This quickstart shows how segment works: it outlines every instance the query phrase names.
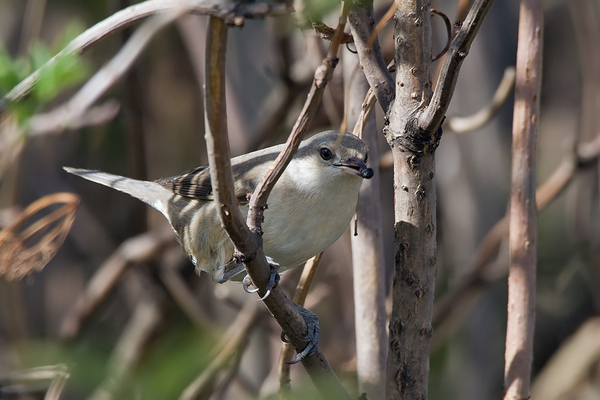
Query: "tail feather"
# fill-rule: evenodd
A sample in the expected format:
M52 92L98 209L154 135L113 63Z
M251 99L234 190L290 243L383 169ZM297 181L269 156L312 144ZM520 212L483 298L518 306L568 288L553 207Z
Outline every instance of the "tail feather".
M148 204L164 214L166 211L165 206L173 195L173 193L166 189L156 182L138 180L117 175L106 173L100 171L74 168L70 167L63 167L65 171L83 178L112 188L130 195Z

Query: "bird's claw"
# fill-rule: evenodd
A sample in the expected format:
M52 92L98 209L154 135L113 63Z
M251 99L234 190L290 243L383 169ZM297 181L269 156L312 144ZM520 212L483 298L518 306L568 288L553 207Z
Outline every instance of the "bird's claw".
M319 328L318 319L316 315L308 310L304 309L303 307L297 306L299 311L302 315L307 324L308 329L308 333L305 341L308 342L306 346L294 359L290 361L286 361L286 363L291 365L295 364L299 362L306 357L312 355L318 348L318 338ZM290 342L287 340L285 332L281 332L281 339L285 344Z
M277 271L278 271L281 266L269 257L266 258L269 264L271 271L270 277L266 287L266 293L257 301L264 301L271 293L278 283L280 279L280 277ZM252 280L248 274L243 278L242 283L244 290L248 293L255 293L259 290L257 286L255 289L250 289L250 286L255 286ZM236 255L234 253L234 260L236 259Z
M248 274L243 278L242 282L243 288L247 293L254 293L258 291L259 290L258 288L252 289L250 289L250 285L251 286L254 284Z
M271 273L269 279L269 281L266 287L266 291L265 295L261 297L258 301L264 301L270 295L272 290L276 287L280 279L280 275L278 273L280 266L279 264L269 257L267 257L267 260L271 269Z

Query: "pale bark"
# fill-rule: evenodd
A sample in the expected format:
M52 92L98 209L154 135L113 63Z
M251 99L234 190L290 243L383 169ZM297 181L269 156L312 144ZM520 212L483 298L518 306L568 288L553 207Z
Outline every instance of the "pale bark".
M359 393L366 393L368 399L383 399L385 395L385 372L387 356L387 346L385 298L386 294L382 224L379 174L377 173L370 179L363 182L360 192L357 210L357 235L352 234L352 250L357 367ZM347 124L349 131L353 128L362 109L364 99L369 87L365 77L358 65L358 57L345 53L343 62L345 86L347 102ZM379 153L377 146L377 134L375 116L372 112L364 128L362 138L369 147L368 160L369 166L378 172Z
M512 167L512 177L510 202L509 245L510 263L508 285L508 313L505 364L505 400L530 399L530 380L533 355L533 340L535 317L536 223L535 177L536 145L539 115L539 101L541 85L542 39L542 26L543 16L541 0L521 0L520 12L516 72L515 100L513 122Z

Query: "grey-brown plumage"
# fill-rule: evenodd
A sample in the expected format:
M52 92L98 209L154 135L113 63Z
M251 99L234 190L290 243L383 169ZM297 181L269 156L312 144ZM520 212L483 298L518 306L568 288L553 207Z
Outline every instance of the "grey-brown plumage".
M316 135L302 142L296 154L274 187L268 199L269 208L265 212L263 243L265 253L282 266L281 271L300 264L322 251L339 238L349 224L355 209L362 179L372 177L372 170L366 167L367 147L359 138L348 133L340 137L338 131L327 131ZM225 267L232 258L234 247L221 225L216 212L210 177L209 167L204 166L183 173L179 175L154 181L141 181L101 172L65 167L65 171L129 194L145 202L163 213L171 224L184 249L194 262L198 273L202 270L212 274L214 280L220 282L226 273ZM283 148L283 144L236 157L231 160L235 184L235 191L243 216L247 215L249 197L268 168Z

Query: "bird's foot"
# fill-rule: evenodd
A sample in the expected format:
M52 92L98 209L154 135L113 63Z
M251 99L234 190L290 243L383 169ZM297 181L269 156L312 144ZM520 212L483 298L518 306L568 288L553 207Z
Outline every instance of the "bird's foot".
M277 285L280 279L278 272L280 265L274 261L274 260L267 256L266 258L271 270L271 273L266 288L266 292L264 296L259 299L259 301L263 301L269 296L271 292ZM256 293L259 289L254 284L249 275L246 275L242 281L243 289L248 293ZM251 286L255 286L255 289L250 289Z
M266 258L268 263L271 270L269 281L266 287L266 292L263 297L258 300L263 301L269 296L271 292L277 285L280 279L280 276L278 272L280 265L271 258L267 256Z
M312 355L318 347L318 338L319 328L318 317L310 311L300 306L296 305L300 313L303 317L307 325L308 329L307 337L303 340L307 342L306 348L299 353L297 355L293 361L286 361L286 363L291 365L297 363L306 357ZM289 343L285 336L286 336L285 332L281 332L281 340L286 343Z

